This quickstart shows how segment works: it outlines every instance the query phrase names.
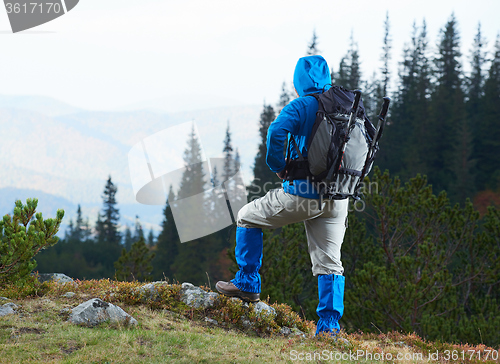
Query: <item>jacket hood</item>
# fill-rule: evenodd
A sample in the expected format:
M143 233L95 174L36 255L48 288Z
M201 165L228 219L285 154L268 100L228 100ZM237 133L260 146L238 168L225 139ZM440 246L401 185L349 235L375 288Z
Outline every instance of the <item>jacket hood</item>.
M329 68L326 61L322 56L316 55L299 58L294 73L293 83L298 95L301 97L311 93L323 92L323 88L325 90L329 89L331 82L331 78Z

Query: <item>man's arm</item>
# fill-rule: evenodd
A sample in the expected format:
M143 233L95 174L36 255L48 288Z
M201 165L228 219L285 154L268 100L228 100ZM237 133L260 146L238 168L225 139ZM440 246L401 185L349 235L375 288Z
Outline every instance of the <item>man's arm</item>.
M284 171L286 164L285 158L283 155L283 149L289 133L293 134L296 133L297 126L300 121L300 114L292 101L286 106L282 110L276 119L271 124L268 130L267 137L267 149L266 162L270 169L277 174L279 178L284 179Z

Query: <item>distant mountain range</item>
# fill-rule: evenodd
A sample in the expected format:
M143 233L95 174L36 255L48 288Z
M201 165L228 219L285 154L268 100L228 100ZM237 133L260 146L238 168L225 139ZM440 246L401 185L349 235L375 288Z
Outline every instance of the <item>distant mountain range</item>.
M133 224L136 213L145 225L158 229L162 219L163 206L145 206L137 203L133 194L128 167L128 153L131 147L145 138L170 127L185 122L195 122L199 131L205 154L211 157L221 156L226 128L229 120L233 146L239 150L244 176L247 182L252 179L251 172L259 141L258 123L262 106L236 106L171 113L152 112L147 110L131 111L85 111L47 97L33 96L0 96L0 216L12 211L15 198L38 197L40 210L49 216L59 208L67 209L65 223L75 216L77 204L82 204L83 213L93 224L102 205L101 196L109 174L118 188L117 199L122 215L122 223Z

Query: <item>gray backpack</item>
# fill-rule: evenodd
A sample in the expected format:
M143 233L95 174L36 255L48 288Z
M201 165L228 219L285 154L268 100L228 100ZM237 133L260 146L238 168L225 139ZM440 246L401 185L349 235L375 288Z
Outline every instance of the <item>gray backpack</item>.
M318 101L318 109L312 131L308 141L308 158L303 157L293 137L291 141L298 155L298 159L291 161L287 149L287 180L292 181L296 179L309 179L316 184L322 198L341 199L352 197L356 199L360 198L359 189L364 177L370 172L378 147L378 141L381 135L390 100L386 96L376 130L365 114L360 91L350 91L335 85L324 93L307 95L315 97Z

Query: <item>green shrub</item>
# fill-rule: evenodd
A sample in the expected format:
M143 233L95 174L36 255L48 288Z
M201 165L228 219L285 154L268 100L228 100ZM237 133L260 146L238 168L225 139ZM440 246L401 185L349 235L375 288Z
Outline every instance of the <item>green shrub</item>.
M41 250L57 243L58 237L55 236L58 231L64 215L64 210L58 210L56 219L51 218L44 220L41 213L36 213L38 199L27 199L25 206L20 200L16 201L16 205L13 216L5 215L0 223L0 287L10 283L15 283L19 285L23 285L29 281L30 273L36 266L36 261L32 258Z

